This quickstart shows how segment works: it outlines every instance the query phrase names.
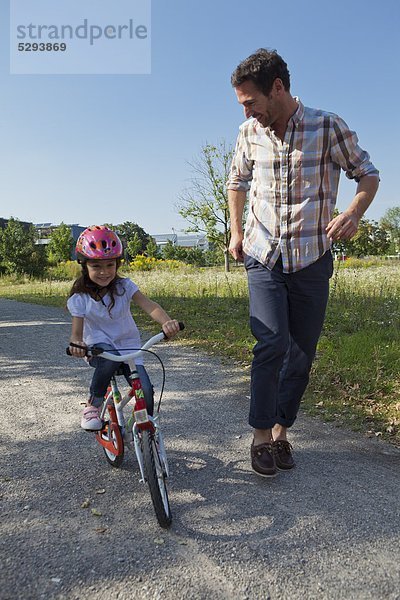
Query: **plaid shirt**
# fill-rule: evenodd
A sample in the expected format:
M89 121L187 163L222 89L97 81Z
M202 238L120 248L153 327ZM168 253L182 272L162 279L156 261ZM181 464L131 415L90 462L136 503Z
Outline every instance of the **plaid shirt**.
M293 272L303 269L321 257L331 247L325 229L333 215L339 183L340 169L344 170L348 178L358 180L365 175L378 175L378 171L370 161L369 155L358 146L358 139L341 118L334 114L306 107L296 98L298 109L289 121L283 143L269 127L265 128L253 117L241 125L227 185L228 189L249 192L249 208L243 244L243 251L272 269L281 254L284 272Z

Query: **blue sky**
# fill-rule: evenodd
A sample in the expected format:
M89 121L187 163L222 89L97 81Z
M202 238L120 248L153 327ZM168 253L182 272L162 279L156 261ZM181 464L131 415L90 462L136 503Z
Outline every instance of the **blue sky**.
M367 150L381 174L381 188L366 217L378 220L389 207L400 205L395 176L399 170L396 143L400 136L398 110L399 80L399 4L393 0L374 2L352 0L287 2L195 0L152 0L152 73L148 75L9 75L9 2L0 0L0 216L36 222L77 223L84 225L107 222L135 221L151 234L184 229L187 224L177 213L176 203L191 175L188 162L198 155L202 143L216 143L222 139L234 143L243 114L230 85L230 74L237 64L259 47L275 48L287 61L291 75L291 91L307 105L338 113L358 134L361 146ZM337 207L344 209L351 200L356 186L342 177Z

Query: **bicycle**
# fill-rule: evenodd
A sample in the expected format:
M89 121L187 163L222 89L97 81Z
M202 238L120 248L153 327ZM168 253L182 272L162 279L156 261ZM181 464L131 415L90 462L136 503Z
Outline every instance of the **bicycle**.
M165 380L165 371L163 363L156 353L150 352L160 361L163 375L159 400L155 416L148 415L146 404L139 376L136 371L134 360L145 352L149 352L152 346L168 338L162 332L152 337L140 348L128 354L116 355L95 346L87 349L86 356L95 356L121 363L121 367L113 375L102 406L100 415L103 425L101 430L94 432L97 442L102 446L106 459L111 466L118 468L122 465L126 446L134 448L140 471L141 477L140 482L147 482L158 523L162 528L168 528L173 520L168 496L167 483L169 472L167 457L160 425L160 409ZM118 388L116 377L123 374L122 369L122 363L127 363L131 369L132 388L123 398ZM134 403L131 415L126 423L123 408L133 399ZM180 329L184 329L183 323L179 323ZM114 349L117 351L134 349ZM68 347L66 354L70 354Z

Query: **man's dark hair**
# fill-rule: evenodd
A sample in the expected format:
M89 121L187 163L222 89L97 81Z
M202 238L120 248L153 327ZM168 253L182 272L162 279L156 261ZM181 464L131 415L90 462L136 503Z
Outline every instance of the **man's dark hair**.
M286 63L278 53L274 50L269 50L261 48L240 63L232 74L231 79L232 86L236 87L249 80L253 82L264 95L268 95L271 92L274 80L280 78L286 91L290 91L290 75Z

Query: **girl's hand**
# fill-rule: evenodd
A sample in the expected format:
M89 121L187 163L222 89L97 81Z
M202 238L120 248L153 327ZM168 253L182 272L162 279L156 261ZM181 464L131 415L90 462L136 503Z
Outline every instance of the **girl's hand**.
M162 328L163 331L168 338L171 338L175 336L180 330L179 326L179 322L176 320L170 320L163 323Z
M87 349L87 345L81 340L70 340L69 351L70 349L71 355L72 355L76 357L84 357ZM76 344L78 344L82 348L78 348L74 346L71 346L71 343Z

